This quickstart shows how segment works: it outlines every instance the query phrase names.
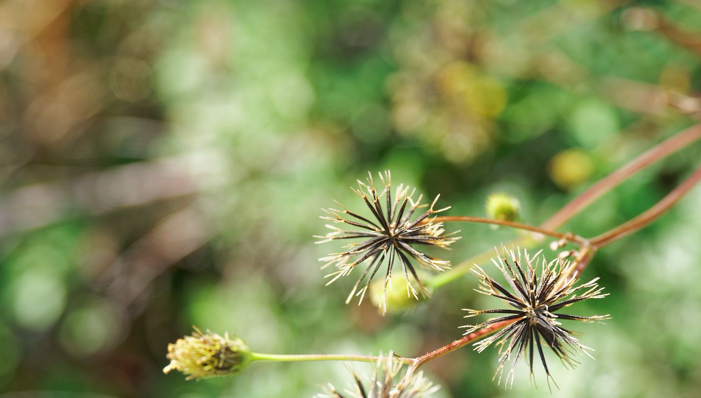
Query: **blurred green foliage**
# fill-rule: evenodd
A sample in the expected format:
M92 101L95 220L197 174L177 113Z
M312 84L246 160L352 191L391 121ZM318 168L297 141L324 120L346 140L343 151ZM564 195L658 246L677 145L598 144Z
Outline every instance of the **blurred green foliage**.
M409 311L381 317L368 301L359 307L343 305L351 279L326 289L317 259L329 248L314 245L312 236L323 231L320 208L333 206L333 198L350 207L358 200L347 187L369 171L391 170L395 182L409 184L451 206L450 215L483 215L487 195L501 191L520 200L522 221L537 225L601 177L672 134L692 124L701 109L696 95L701 77L701 8L696 1L552 0L284 1L8 0L0 4L0 389L8 397L311 397L327 380L341 386L349 376L342 363L255 364L234 378L187 382L178 374L162 375L167 344L190 332L191 325L241 336L254 351L280 353L420 354L460 337L461 307L486 308L473 290L477 282L470 275L434 292L432 299ZM580 314L612 313L609 325L582 325L583 343L596 349L597 362L585 358L575 371L553 366L561 397L695 397L701 389L701 302L700 189L696 189L654 225L599 252L584 277L600 276L611 297L574 308ZM678 183L699 160L698 144L639 174L562 228L589 238L644 211ZM443 386L437 397L536 396L546 394L540 373L538 390L529 386L524 366L510 391L490 381L498 360L492 350L479 355L467 348L426 365L431 378ZM516 236L513 231L461 224L463 238L446 257L455 263Z

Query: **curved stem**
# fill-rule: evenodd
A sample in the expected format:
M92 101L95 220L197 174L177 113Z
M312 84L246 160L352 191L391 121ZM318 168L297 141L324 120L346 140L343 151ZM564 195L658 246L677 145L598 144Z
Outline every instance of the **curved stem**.
M643 214L613 229L590 240L568 233L560 233L552 230L561 226L597 199L643 169L701 138L701 125L695 125L662 142L619 169L602 179L562 208L539 227L521 223L466 216L444 216L435 218L434 222L471 222L504 226L525 230L578 244L581 249L577 258L568 272L567 277L579 275L587 265L597 249L609 244L648 225L669 209L694 186L701 180L701 166L686 180ZM502 329L516 320L511 320L494 324L465 336L446 345L416 358L396 357L402 363L411 365L415 369L434 359L438 358L486 336ZM342 361L375 362L380 358L375 356L343 355L283 355L252 353L252 361L275 361L290 362L338 360ZM470 269L473 263L481 263L492 257L491 250L479 254L465 261L452 270L429 280L426 284L436 289L460 277ZM507 244L524 245L534 242L533 238L522 237Z
M499 322L474 332L469 334L458 340L456 340L449 344L426 354L415 359L412 368L415 369L432 360L456 350L479 339L486 337L488 335L498 331L516 321L518 319Z
M450 283L458 279L468 272L469 272L474 264L481 264L490 260L494 255L494 250L490 249L467 259L450 270L436 275L424 282L426 286L433 288L438 288ZM526 246L533 242L533 239L529 237L522 237L508 242L504 243L505 246Z
M648 210L631 220L596 237L591 240L591 244L598 248L605 246L622 238L648 225L655 220L681 199L681 198L701 180L701 166L699 166L688 178Z
M541 225L544 229L555 229L561 226L597 199L611 190L635 174L658 161L684 148L695 141L701 139L701 125L697 124L665 140L607 176L600 180L584 192L571 201Z
M567 270L565 270L554 290L556 290L572 277L578 278L589 263L593 257L596 252L596 247L589 245L584 247L578 251L576 257Z
M579 245L581 247L589 244L585 239L570 233L560 233L522 223L476 217L464 216L444 216L437 217L432 221L439 222L471 222L505 226L529 231L553 237L559 239L564 239ZM492 250L488 250L464 261L456 267L449 271L435 276L426 281L426 285L433 288L439 287L449 283L457 279L467 272L476 263L482 263L489 260L494 254ZM513 245L520 246L530 245L535 240L531 237L524 237L506 243L507 246Z
M507 221L477 217L465 216L440 216L432 220L436 222L468 222L479 223L503 226L530 231L560 239L564 239L581 245L583 241L583 238L576 237L575 235L568 233L560 233L543 228L517 222Z
M558 228L596 200L640 171L660 160L682 149L701 138L701 123L680 132L657 145L597 182L583 193L576 197L542 224L540 228L551 231ZM436 288L440 287L458 279L469 271L474 263L482 263L489 260L493 253L490 249L460 263L451 270L438 275L426 281L426 285ZM524 246L532 244L533 240L524 237L506 243L506 245L513 245ZM584 261L578 265L580 274L588 262ZM591 246L595 246L593 241Z
M377 362L380 357L374 356L351 355L341 354L319 355L314 354L306 355L283 355L273 354L257 353L253 352L251 355L251 361L265 361L288 362L326 361L343 361L366 362ZM413 364L415 360L412 358L397 357L395 358L405 364Z

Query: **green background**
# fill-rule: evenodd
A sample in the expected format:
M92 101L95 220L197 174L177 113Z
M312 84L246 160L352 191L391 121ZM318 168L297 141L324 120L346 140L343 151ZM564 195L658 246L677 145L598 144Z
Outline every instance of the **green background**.
M351 380L342 363L254 364L239 376L189 383L179 373L163 374L167 344L190 332L192 326L240 335L254 351L277 353L421 354L461 337L462 308L485 308L496 303L475 293L476 279L468 275L435 292L433 299L406 312L380 317L367 300L362 306L342 304L355 279L346 277L327 288L317 260L339 246L314 244L312 235L325 233L320 209L339 201L353 210L363 205L348 187L371 171L391 170L394 182L409 184L452 209L446 214L483 216L487 195L503 191L520 199L522 221L538 225L587 187L655 144L693 124L700 108L693 94L701 81L701 8L696 1L532 0L161 1L155 0L5 0L0 5L0 387L0 397L312 397L326 381L342 386ZM584 357L576 370L567 370L551 355L549 365L560 388L553 397L696 397L701 389L701 189L697 188L651 227L599 251L583 277L599 277L610 297L571 307L577 315L612 314L607 324L577 324L583 344L595 348L596 361ZM601 199L561 229L590 238L638 215L675 187L700 160L698 144L648 169ZM527 366L520 364L512 391L491 381L498 360L495 349L480 354L465 348L425 366L430 379L443 386L436 397L521 397L549 395L541 368L536 369L537 388L529 386ZM449 252L431 251L455 264L516 236L515 232L482 225L450 225L464 237Z

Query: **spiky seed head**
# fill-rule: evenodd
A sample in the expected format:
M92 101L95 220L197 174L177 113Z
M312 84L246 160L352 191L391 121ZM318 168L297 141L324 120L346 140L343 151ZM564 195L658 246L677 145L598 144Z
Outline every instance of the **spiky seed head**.
M317 394L314 398L427 398L439 390L440 386L435 385L423 375L422 371L416 372L412 367L400 375L402 363L395 358L391 351L387 357L380 356L376 364L371 380L367 383L357 373L353 372L353 381L349 388L339 391L330 383L323 387L323 393Z
M186 336L169 345L167 357L172 362L163 369L164 373L168 373L173 370L177 370L186 375L186 379L198 379L237 374L244 370L251 363L251 353L247 346L241 339L229 336L227 332L224 336L208 331L205 333L195 326L195 330L191 336Z
M450 262L428 256L414 247L420 245L447 248L460 238L454 236L458 231L444 235L443 223L435 222L436 214L450 208L434 209L438 195L430 205L421 204L422 195L414 200L414 189L401 185L392 193L390 171L379 175L384 186L378 192L370 172L366 182L358 181L358 189L352 189L364 202L372 216L366 217L349 210L339 204L341 209L324 209L327 215L320 218L332 222L325 226L332 231L322 236L314 236L322 243L338 240L362 240L358 242L346 245L343 252L333 253L319 260L325 263L322 269L332 265L337 269L326 277L330 278L327 285L352 272L356 266L365 263L366 267L347 298L346 303L350 302L357 295L360 303L367 292L371 282L383 264L387 264L383 282L383 296L391 283L395 263L399 262L405 280L406 294L418 300L420 295L426 297L430 294L419 278L416 264L426 269L440 272L450 268ZM338 228L338 224L354 227L351 231ZM414 218L416 210L425 208L421 214ZM410 274L418 288L409 282ZM386 313L386 306L381 309Z
M482 314L501 314L480 324L462 326L467 329L465 334L469 334L498 323L508 323L502 329L489 337L475 343L475 350L481 352L493 344L499 347L499 365L494 376L499 375L499 383L506 363L513 360L504 385L509 386L509 377L513 385L515 365L524 352L528 359L531 375L533 377L533 364L536 350L545 371L548 382L552 379L544 356L543 345L549 347L561 360L567 366L574 367L578 362L571 356L576 353L584 354L591 357L589 353L592 349L583 345L573 336L573 332L563 327L561 321L573 321L594 322L609 319L610 315L590 316L582 316L559 313L559 311L577 302L589 299L598 299L607 296L597 282L598 278L576 286L578 278L569 276L568 269L574 265L559 258L549 262L538 253L530 257L526 251L523 256L520 250L507 250L503 248L496 261L492 260L507 282L506 287L491 277L479 266L475 265L471 272L481 280L477 292L500 299L506 304L505 308L485 310L465 309L467 318L478 316Z
M486 203L486 212L489 218L504 221L514 221L519 218L520 206L520 202L515 198L504 193L495 193L488 196Z

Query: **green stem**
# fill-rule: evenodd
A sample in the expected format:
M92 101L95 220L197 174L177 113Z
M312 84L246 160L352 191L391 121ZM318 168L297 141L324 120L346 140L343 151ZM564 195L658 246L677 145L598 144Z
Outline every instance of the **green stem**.
M434 289L439 288L460 278L465 274L468 273L474 264L482 264L494 257L495 253L493 249L492 249L476 255L462 262L450 270L436 275L426 281L425 285ZM506 247L517 246L527 248L532 247L535 243L534 239L530 237L524 237L504 243Z
M318 355L314 354L306 355L290 355L270 354L251 352L251 361L264 361L287 362L329 361L342 361L365 362L377 362L380 357L374 356L350 355L342 354ZM405 364L412 364L415 360L411 358L396 357L396 359Z

